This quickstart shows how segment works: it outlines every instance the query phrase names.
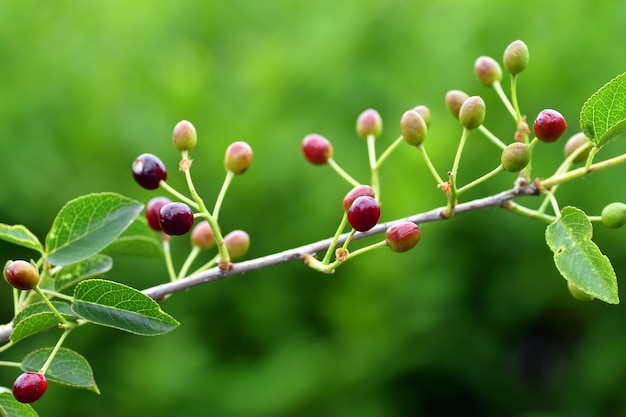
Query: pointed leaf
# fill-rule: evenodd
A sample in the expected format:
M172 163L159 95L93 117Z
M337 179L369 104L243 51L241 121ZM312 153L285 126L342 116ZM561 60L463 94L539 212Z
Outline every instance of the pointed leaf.
M48 380L78 388L87 389L98 394L100 393L95 381L92 370L87 360L81 355L76 352L61 346L57 352L52 362L45 375ZM50 347L35 350L28 354L22 361L22 369L25 371L39 371L49 357L53 349Z
M125 255L142 256L159 257L163 255L162 246L162 242L158 234L148 226L146 219L142 216L138 216L132 224L114 241L101 252L110 255Z
M585 213L574 207L564 207L561 212L561 217L548 226L546 230L546 242L554 254L554 261L561 275L582 291L608 303L615 304L619 303L617 287L617 279L611 264L607 257L602 253L592 240L592 228L591 223Z
M101 193L82 196L67 203L58 214L46 239L46 247L48 251L48 262L54 265L68 265L89 258L102 250L117 238L134 220L143 208L142 204L115 193Z
M119 283L98 279L92 279L80 282L75 289L75 300L72 306L74 312L90 322L119 329L140 335L150 336L168 333L180 324L170 316L162 311L158 303L138 290Z
M582 108L580 117L581 128L583 132L592 142L597 147L601 147L609 140L626 132L626 73L620 75L603 86L586 101Z
M112 269L113 261L109 256L98 254L77 263L63 267L54 280L54 286L56 291L62 291L70 287L83 280L96 277L105 273Z
M57 317L44 302L34 304L30 305L16 315L13 325L13 330L9 339L14 343L29 336L44 330L58 326L59 320ZM65 319L69 321L76 321L79 317L71 310L71 306L67 303L58 301L53 301L52 303Z
M43 247L38 238L23 225L9 225L0 223L0 239L15 244L32 249L42 254L44 253Z
M16 400L10 391L5 392L0 392L0 414L4 417L37 417L38 415L34 409L28 404L21 403Z

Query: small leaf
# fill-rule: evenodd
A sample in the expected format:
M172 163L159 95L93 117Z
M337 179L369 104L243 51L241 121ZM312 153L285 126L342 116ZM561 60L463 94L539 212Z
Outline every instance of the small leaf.
M67 203L58 214L46 239L46 247L48 251L48 262L54 265L68 265L89 258L102 250L117 238L134 220L143 208L143 204L114 193L101 193L82 196Z
M9 339L14 343L29 336L44 330L58 326L59 320L57 317L44 302L40 302L28 306L15 316L13 326L13 330ZM65 319L69 321L74 321L79 318L71 309L71 307L68 303L57 301L52 301L52 303Z
M43 247L38 238L23 225L9 225L0 223L0 239L15 244L32 249L42 254L44 253Z
M45 375L48 380L73 387L87 389L95 393L101 394L95 382L92 370L87 360L81 355L76 352L61 346L57 352L52 362ZM49 357L53 349L50 347L35 350L28 354L22 361L22 369L25 371L39 371Z
M163 253L161 240L156 232L149 227L144 216L138 216L132 224L114 241L101 252L110 255L128 255L139 256L160 257Z
M79 283L75 290L75 300L72 306L74 312L90 322L119 329L140 335L148 336L168 333L178 326L179 322L161 310L158 303L138 290L119 283L98 279L91 279Z
M585 213L574 207L564 207L561 212L561 217L548 226L546 230L546 242L554 254L554 260L557 268L563 277L584 292L608 303L615 304L619 303L617 287L617 279L609 259L602 253L592 240L592 225Z
M113 261L109 256L98 254L80 262L63 267L54 280L54 286L56 291L62 291L70 287L83 280L96 277L105 273L112 269Z
M595 146L599 148L611 139L622 134L626 133L626 73L618 76L603 86L586 101L582 108L580 118L581 128L583 132L591 141Z
M0 414L4 417L37 417L38 415L34 409L28 404L21 403L16 400L10 391L8 392L0 392Z

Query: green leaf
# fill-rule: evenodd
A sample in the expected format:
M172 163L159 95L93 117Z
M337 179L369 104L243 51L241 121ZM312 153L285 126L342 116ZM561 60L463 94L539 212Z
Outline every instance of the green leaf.
M37 417L38 415L34 409L28 404L21 403L17 401L14 397L11 392L0 392L0 414L4 417Z
M58 326L59 320L57 317L44 302L40 302L28 306L15 316L13 326L13 330L9 339L14 343L29 336L44 330ZM74 321L79 318L71 309L71 307L68 303L57 301L53 301L52 303L65 319L69 321Z
M77 285L74 296L75 300L72 306L74 312L90 322L119 329L140 335L149 336L168 333L178 326L178 322L170 316L162 311L158 303L138 290L119 283L98 279L83 281Z
M111 270L113 263L112 259L109 256L98 254L77 263L63 267L54 280L54 286L56 291L62 291L70 287L83 280L96 277Z
M581 128L583 132L592 142L595 146L599 148L611 139L622 134L626 133L626 73L618 76L603 86L586 101L582 108L580 118Z
M86 389L99 394L100 392L95 382L92 370L88 362L83 356L72 350L62 347L57 352L50 366L45 374L46 378L51 381L77 388ZM35 350L28 354L22 361L22 369L25 371L39 371L47 360L52 352L53 348L49 347Z
M54 265L68 265L91 257L106 247L118 237L134 220L143 208L143 204L114 193L101 193L82 196L67 203L58 214L46 239L46 247L48 251L48 262Z
M9 225L0 223L0 239L15 244L32 249L43 255L44 251L43 247L38 238L23 225Z
M142 216L138 216L132 224L114 241L101 252L110 255L125 255L142 256L159 257L163 255L161 239L158 234L148 226L146 219Z
M554 254L554 260L557 268L563 277L584 292L608 303L615 304L619 303L617 287L617 279L610 261L599 249L592 240L592 225L585 213L574 207L564 207L561 212L561 217L548 226L546 230L546 242Z

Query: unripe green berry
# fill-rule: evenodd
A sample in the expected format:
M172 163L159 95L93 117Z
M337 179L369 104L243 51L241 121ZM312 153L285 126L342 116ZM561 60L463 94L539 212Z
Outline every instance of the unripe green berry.
M468 129L475 129L482 125L484 121L486 112L486 108L484 100L479 96L472 96L463 103L459 111L459 120L464 127Z
M506 70L513 75L515 75L523 71L526 67L529 61L529 52L525 43L519 39L510 44L505 50L503 57L503 63L505 70Z
M179 151L187 151L192 150L195 146L197 142L197 135L195 127L189 122L184 120L177 123L173 131L173 143L175 148Z
M382 129L382 120L379 114L376 110L372 109L367 109L360 114L357 119L356 128L357 132L359 136L365 139L370 135L377 137L381 135Z
M17 261L8 262L5 268L5 277L8 283L18 290L30 290L35 288L39 284L40 276L37 268L30 263L24 260L15 260Z
M202 250L206 250L212 248L215 244L215 237L209 224L206 220L200 222L193 228L190 239L193 246L197 247Z
M527 166L530 160L530 149L527 144L520 142L513 142L504 149L501 155L501 162L504 169L509 172L519 172Z
M568 157L581 147L586 146L590 141L583 132L579 132L568 139L564 147L564 154L566 158ZM574 163L579 163L585 161L589 155L592 147L588 147L586 150L578 154L573 160Z
M400 122L400 128L402 136L407 143L414 146L420 145L425 139L427 132L427 124L423 117L418 112L413 110L409 110L404 113Z
M474 68L475 74L478 80L484 85L490 87L496 82L499 82L502 78L502 71L500 66L497 61L490 57L486 56L480 56L475 62Z
M231 144L227 149L225 154L224 165L225 169L236 174L242 174L248 169L252 161L253 153L252 148L246 142L238 141Z
M609 228L618 228L626 224L626 204L618 202L614 202L607 205L602 211L601 216L601 220L604 225Z
M427 106L423 105L419 105L412 109L419 114L420 114L426 123L426 127L430 127L431 121L431 114L430 110Z
M405 252L411 249L419 242L421 235L419 228L415 223L406 221L391 225L386 231L385 234L386 243L389 248L395 252Z
M594 296L591 295L586 293L579 288L574 285L569 281L568 280L567 286L570 293L575 299L582 301L590 301L594 299Z
M249 235L244 231L240 230L236 230L231 232L224 237L224 244L229 254L231 262L232 261L239 259L243 257L249 249L250 241Z
M462 105L469 97L469 95L462 91L458 90L451 90L447 92L445 98L445 102L447 107L451 113L455 118L459 119L459 112Z

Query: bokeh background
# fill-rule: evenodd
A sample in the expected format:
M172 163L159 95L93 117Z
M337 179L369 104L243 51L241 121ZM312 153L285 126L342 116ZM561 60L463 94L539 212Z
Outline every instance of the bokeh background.
M418 103L430 106L433 120L426 146L442 176L450 168L461 129L445 108L444 94L452 88L484 96L488 109L486 125L508 142L515 128L493 92L475 81L472 62L481 54L500 59L506 45L520 38L530 47L530 64L519 80L521 107L531 119L543 108L557 108L569 120L568 136L577 132L580 106L598 87L626 70L625 2L568 0L540 1L451 0L429 1L372 0L266 1L62 1L2 0L0 8L0 223L25 224L43 240L56 213L66 201L89 192L114 191L145 202L159 193L140 189L129 174L132 160L142 152L155 153L168 165L171 184L182 189L185 183L176 169L178 157L170 142L172 127L182 118L194 122L200 137L193 154L195 183L207 201L212 202L224 178L222 159L229 142L247 140L255 151L252 169L234 181L221 213L223 230L245 229L253 239L248 259L331 236L341 217L340 201L349 188L329 168L309 166L299 153L302 138L313 131L332 140L337 161L354 176L367 182L366 148L353 129L357 115L366 108L377 108L385 122L380 151L398 135L400 115ZM332 277L316 273L297 263L276 266L196 288L168 299L163 308L183 323L173 333L154 339L89 326L73 334L66 344L90 360L102 395L56 385L34 406L42 416L213 416L236 417L301 416L482 416L557 417L626 416L626 314L625 307L573 301L544 241L545 225L492 208L423 226L419 248L402 255L383 249L342 266ZM382 168L383 220L390 220L445 204L415 149L403 145ZM574 204L596 215L607 202L624 201L623 166L570 183L559 190L561 205ZM141 289L167 280L162 259L118 257L108 277ZM499 151L478 134L471 138L460 169L461 182L477 177L498 163ZM626 275L623 230L609 231L597 226L594 239L613 262L618 277ZM562 161L562 143L537 146L535 174L548 175ZM20 360L30 349L53 344L59 334L52 332L24 341L1 356L3 360ZM514 176L503 174L464 197L473 199L509 188ZM0 288L0 320L11 319L10 288ZM26 258L32 253L0 242L2 259ZM189 246L186 237L173 242L175 259L180 265ZM10 386L18 372L0 368L0 385ZM617 140L600 157L626 150Z

